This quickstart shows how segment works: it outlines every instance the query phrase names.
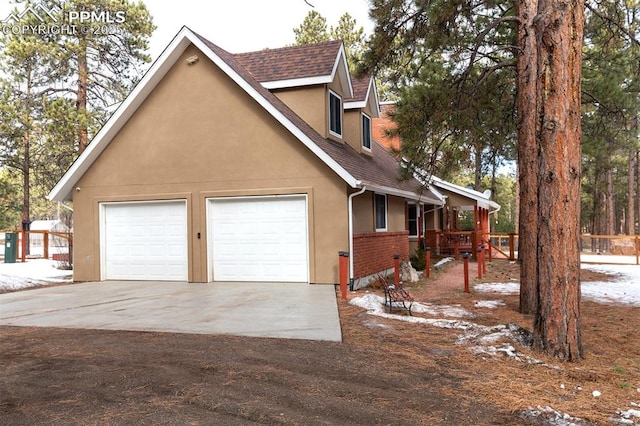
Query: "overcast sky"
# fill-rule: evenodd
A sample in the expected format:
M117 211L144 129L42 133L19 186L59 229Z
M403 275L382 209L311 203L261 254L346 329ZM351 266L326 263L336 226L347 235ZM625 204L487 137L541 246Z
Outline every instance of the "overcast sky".
M184 24L222 48L234 53L279 47L294 43L293 28L300 25L309 11L314 10L326 18L328 27L337 25L340 16L347 12L356 19L358 25L363 26L368 34L372 33L373 26L368 17L368 0L306 0L315 7L311 7L303 0L230 0L220 1L184 0L177 1L157 0L147 0L145 3L153 16L157 29L152 38L151 53L154 60Z
M306 0L313 8L303 0L172 0L144 0L157 28L151 39L150 53L154 61L183 25L187 25L193 30L223 48L234 53L280 47L294 43L293 28L300 25L309 11L314 10L326 18L328 27L337 25L340 16L347 12L355 19L358 25L364 27L367 34L372 33L373 25L368 17L369 0ZM0 0L0 20L4 20L15 7L24 11L24 0Z

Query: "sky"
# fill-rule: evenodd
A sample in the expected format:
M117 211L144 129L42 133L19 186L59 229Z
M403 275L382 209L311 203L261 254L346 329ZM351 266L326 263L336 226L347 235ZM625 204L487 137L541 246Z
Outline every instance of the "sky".
M355 19L358 25L364 27L366 33L370 34L374 27L368 17L368 0L306 0L315 7L310 6L303 0L247 0L221 1L183 0L175 3L164 0L146 0L145 3L151 14L157 27L151 41L151 55L155 59L184 24L227 51L235 53L280 47L291 44L294 40L293 28L298 27L310 11L314 10L326 18L328 27L337 25L340 16L347 12Z
M314 10L326 18L328 27L336 26L340 16L347 12L356 20L357 25L364 27L365 33L370 34L374 26L368 18L368 0L245 0L218 1L184 0L175 2L164 0L144 0L157 28L151 38L150 53L154 60L159 56L182 26L186 25L199 34L231 53L236 53L280 47L292 44L294 40L293 28L298 27L310 11ZM4 20L14 7L24 11L23 0L18 0L19 4L15 4L16 0L0 0L0 20Z

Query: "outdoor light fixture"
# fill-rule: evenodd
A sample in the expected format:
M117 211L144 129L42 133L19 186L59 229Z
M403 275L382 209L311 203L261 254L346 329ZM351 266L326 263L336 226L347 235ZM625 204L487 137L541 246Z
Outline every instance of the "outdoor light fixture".
M193 55L186 58L186 62L188 65L192 65L196 64L199 60L199 58L197 55Z

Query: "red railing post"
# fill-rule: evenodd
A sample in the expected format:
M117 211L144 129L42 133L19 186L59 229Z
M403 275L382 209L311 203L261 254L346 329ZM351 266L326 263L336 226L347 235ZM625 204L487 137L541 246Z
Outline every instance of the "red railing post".
M49 257L49 233L48 231L44 231L43 234L43 257L46 259L50 258Z
M464 274L464 292L466 293L470 293L469 286L469 254L464 252L463 256Z
M459 241L457 240L455 241L454 242L454 259L457 260L459 259Z
M486 260L486 256L485 245L483 244L481 244L481 248L482 266L482 270L483 276L487 274Z
M27 243L27 234L25 230L21 231L22 236L21 245L21 261L24 263L26 261Z
M515 234L513 233L509 233L509 260L515 260Z
M481 246L477 248L477 254L476 258L477 264L477 278L480 279L482 278L482 269L483 271L482 264L482 246Z
M399 263L400 255L396 254L393 255L394 263L394 276L395 282L397 285L400 281L400 270Z
M425 268L425 277L428 278L430 277L430 273L431 255L430 249L428 246L425 250L426 265Z
M349 268L348 266L349 252L339 251L339 270L340 284L341 296L342 300L347 300L347 285Z

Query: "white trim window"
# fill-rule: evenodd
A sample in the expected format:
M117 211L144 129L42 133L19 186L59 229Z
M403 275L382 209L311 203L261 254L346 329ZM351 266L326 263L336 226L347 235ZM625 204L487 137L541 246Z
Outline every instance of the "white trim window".
M374 196L375 225L376 231L387 231L387 197L385 194L381 194L375 193Z
M340 96L333 91L329 90L329 130L331 134L338 137L342 138L342 121L343 123L342 114L343 116L342 100Z
M367 115L363 113L362 116L362 143L363 149L370 152L371 151L372 135L371 122L371 118Z
M408 206L408 225L409 237L418 237L419 223L419 205L410 203Z

